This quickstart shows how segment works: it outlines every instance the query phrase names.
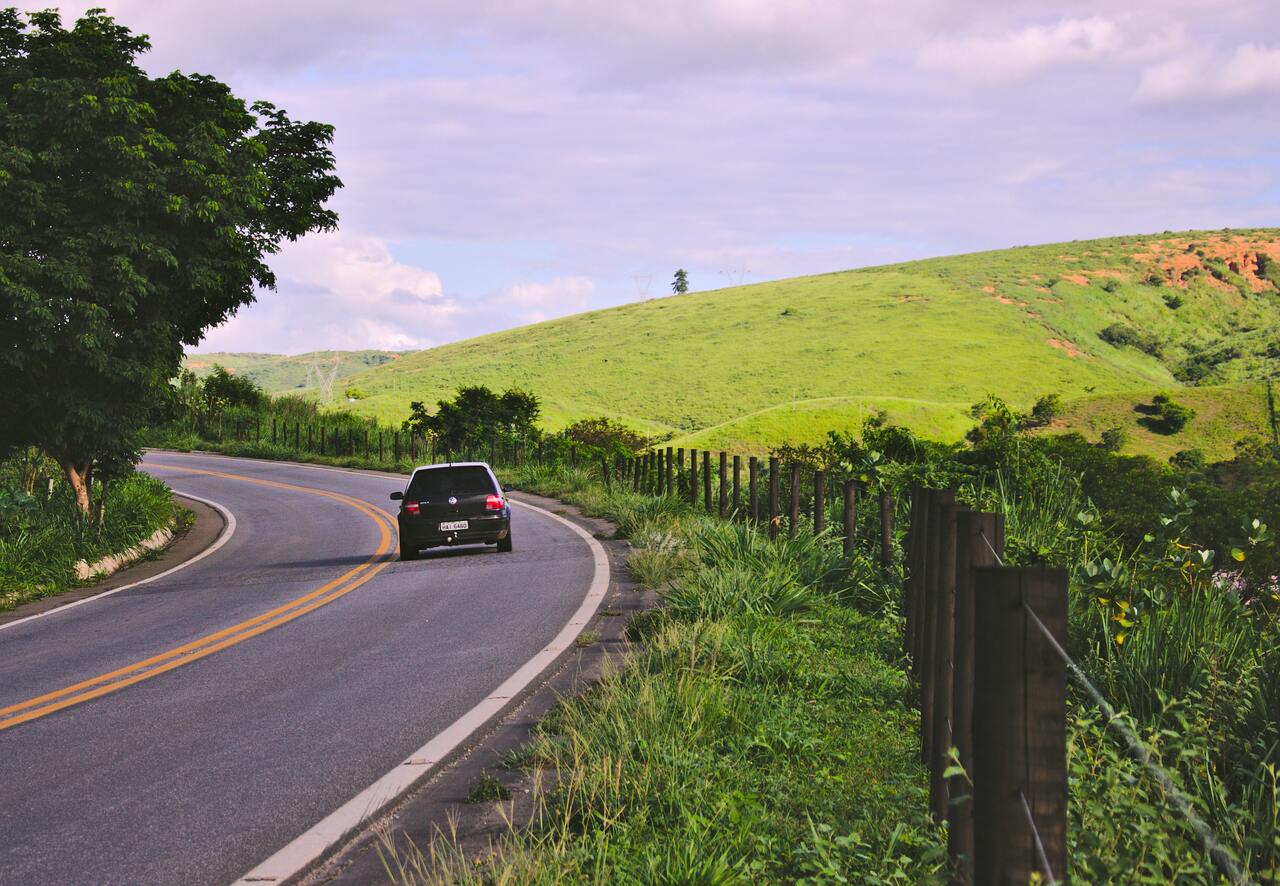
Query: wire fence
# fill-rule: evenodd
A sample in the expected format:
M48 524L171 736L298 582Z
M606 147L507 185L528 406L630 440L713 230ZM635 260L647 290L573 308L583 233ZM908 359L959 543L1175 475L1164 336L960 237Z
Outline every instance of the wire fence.
M1172 810L1194 830L1212 864L1232 885L1251 882L1246 872L1147 747L1066 650L1067 573L1063 570L1005 565L1003 515L971 512L948 490L918 490L912 494L911 521L907 532L904 646L920 686L922 748L931 772L931 806L939 820L948 821L951 861L965 882L1025 882L1034 874L1053 884L1067 876L1066 684L1068 677L1077 682L1131 755L1160 787ZM967 794L948 776L958 763L970 786ZM954 740L955 758L949 757L950 741Z

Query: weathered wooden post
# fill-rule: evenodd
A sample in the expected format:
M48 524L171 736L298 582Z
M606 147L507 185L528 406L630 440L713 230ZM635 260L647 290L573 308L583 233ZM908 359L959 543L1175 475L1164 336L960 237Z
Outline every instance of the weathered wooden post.
M683 492L685 479L684 458L684 448L677 448L676 453L676 475L675 480L677 489Z
M801 467L799 463L793 462L790 467L790 506L788 535L794 538L797 532L800 506L800 485Z
M398 431L393 431L393 459L396 464L399 464L400 460L400 446L399 442Z
M272 419L272 428L271 441L273 445L277 445L277 420L274 416Z
M606 456L602 455L601 458L601 465L603 482L606 487L610 487L611 483L610 478L609 464Z
M741 487L740 483L741 465L741 456L736 454L733 457L732 503L732 511L736 518L740 520L742 516L741 503Z
M956 500L952 490L938 490L933 493L926 539L925 590L921 636L918 641L921 653L919 672L921 691L921 729L922 763L929 767L937 754L933 744L936 640L938 631L937 623L942 584L941 565L941 553L943 533L942 509Z
M748 461L748 513L752 523L759 523L759 508L758 485L759 464L757 456L749 456Z
M665 462L665 494L669 497L674 495L674 474L672 462L673 454L673 447L667 447L665 451L666 455Z
M322 456L326 454L326 431L325 426L321 425L319 431L319 452Z
M826 502L825 498L826 484L826 474L824 470L816 469L814 477L814 499L813 530L816 535L822 533L825 528L826 516Z
M690 503L695 508L698 502L697 450L691 447L690 452L689 485L688 491Z
M712 513L712 489L711 454L709 450L702 451L702 465L704 496L704 508L707 513Z
M1066 666L1033 620L1032 612L1062 646L1066 643L1068 578L1065 569L984 567L975 570L975 684L973 722L974 840L974 875L976 883L1027 883L1035 872L1048 880L1065 881L1067 874L1066 832L1067 808L1065 693ZM1038 833L1049 871L1042 870L1034 834Z
M996 566L1004 550L1004 520L1002 515L991 513L958 512L957 529L955 642L953 660L952 741L956 749L959 762L971 779L973 771L973 720L975 627L974 570L979 567ZM949 855L963 882L972 882L973 844L973 822L972 791L960 776L952 779L948 834Z
M718 516L723 519L727 514L728 494L727 457L726 451L720 451L718 467L719 469L718 477L719 481L718 496Z
M307 451L311 451L313 449L312 442L312 425L308 423L307 428L306 443L307 447Z
M957 562L957 514L968 509L966 505L946 505L940 510L939 581L937 592L933 666L932 759L930 763L930 788L931 808L936 821L941 822L947 818L949 800L948 783L944 773L948 765L947 754L952 745L953 663L955 635L955 594Z
M769 535L772 540L778 536L780 520L779 509L779 465L777 456L769 456Z

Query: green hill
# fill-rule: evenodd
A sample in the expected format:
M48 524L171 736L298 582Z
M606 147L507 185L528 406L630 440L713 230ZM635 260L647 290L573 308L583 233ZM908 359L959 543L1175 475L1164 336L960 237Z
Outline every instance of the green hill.
M314 396L316 384L314 367L328 374L333 372L336 360L337 371L334 377L334 395L340 397L346 385L346 380L354 374L400 359L402 353L364 349L363 351L321 351L295 355L281 355L257 353L208 353L187 355L184 366L202 377L210 373L215 365L220 365L233 373L250 379L270 393L307 393Z
M528 388L543 397L547 426L554 428L584 416L607 415L692 445L754 450L782 440L819 440L830 427L856 428L868 410L885 409L891 419L938 438L958 438L972 423L966 408L991 392L1022 408L1051 391L1072 402L1064 427L1136 420L1132 407L1165 390L1181 401L1206 399L1201 416L1180 434L1164 440L1137 427L1129 445L1158 451L1199 448L1222 454L1243 433L1260 433L1258 390L1244 384L1280 367L1280 229L1258 229L1121 237L962 255L667 297L573 316L409 354L352 376L349 382L370 395L348 408L390 420L403 418L410 400L436 401L465 384ZM1244 405L1212 424L1209 407L1224 391ZM1216 393L1182 389L1192 384L1227 386Z

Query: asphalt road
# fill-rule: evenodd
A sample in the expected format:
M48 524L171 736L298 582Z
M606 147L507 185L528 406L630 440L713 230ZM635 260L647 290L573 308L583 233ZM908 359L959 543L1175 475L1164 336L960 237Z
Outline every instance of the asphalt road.
M142 465L177 490L219 502L234 514L238 529L222 549L170 577L0 631L0 884L93 883L166 884L227 883L244 873L366 787L486 696L556 635L580 604L594 572L589 545L556 520L522 507L513 512L514 553L501 554L484 547L448 550L413 563L394 562L395 531L388 493L399 487L397 480L246 460L153 452Z

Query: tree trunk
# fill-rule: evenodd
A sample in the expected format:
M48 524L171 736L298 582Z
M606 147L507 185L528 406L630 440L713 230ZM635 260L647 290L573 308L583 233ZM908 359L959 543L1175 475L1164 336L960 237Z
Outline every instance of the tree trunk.
M61 463L70 485L74 493L77 508L83 516L88 516L91 508L90 495L91 469L91 462L74 462L64 459Z

